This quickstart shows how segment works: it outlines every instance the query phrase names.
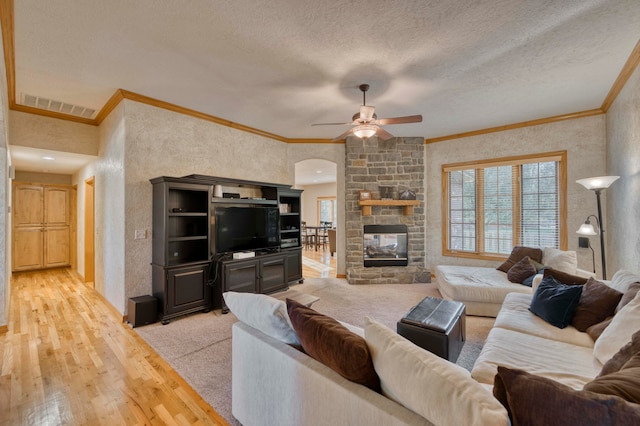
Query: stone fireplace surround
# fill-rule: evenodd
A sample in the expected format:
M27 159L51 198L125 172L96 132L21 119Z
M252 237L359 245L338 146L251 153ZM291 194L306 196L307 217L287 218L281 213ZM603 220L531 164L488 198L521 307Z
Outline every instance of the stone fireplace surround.
M404 138L394 138L387 141L382 141L375 137L364 140L354 137L348 137L346 141L345 187L346 213L345 227L346 233L346 271L347 279L350 284L405 284L430 282L430 272L425 268L426 258L425 247L424 178L425 174L424 157L424 139L420 137ZM408 266L364 267L363 252L363 239L364 225L395 225L402 224L407 225L408 235ZM373 199L380 199L379 186L394 187L396 194L405 189L414 190L420 205L415 207L412 215L403 215L403 208L396 206L372 206L372 216L363 216L361 207L358 203L361 189L370 191Z

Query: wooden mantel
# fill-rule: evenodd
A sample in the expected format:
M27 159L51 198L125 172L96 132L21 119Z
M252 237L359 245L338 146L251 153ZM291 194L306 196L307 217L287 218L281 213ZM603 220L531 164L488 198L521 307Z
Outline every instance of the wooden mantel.
M415 200L359 200L359 205L362 206L362 216L372 216L372 206L399 206L403 207L403 215L408 216L413 215L414 207L419 205L421 201Z

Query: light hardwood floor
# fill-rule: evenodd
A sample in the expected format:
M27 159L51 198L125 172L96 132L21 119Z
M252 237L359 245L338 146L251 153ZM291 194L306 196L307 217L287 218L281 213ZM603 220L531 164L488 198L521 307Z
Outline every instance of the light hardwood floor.
M8 332L0 336L1 359L0 368L0 425L137 425L228 425L222 418L126 324L114 309L94 290L84 285L77 274L68 269L54 269L45 271L15 273L11 283L11 299L8 322Z
M303 259L303 277L308 278L336 278L336 254L331 257L329 250L323 250L320 248L317 252L313 249L308 249L304 248L302 253ZM305 262L305 257L309 261Z

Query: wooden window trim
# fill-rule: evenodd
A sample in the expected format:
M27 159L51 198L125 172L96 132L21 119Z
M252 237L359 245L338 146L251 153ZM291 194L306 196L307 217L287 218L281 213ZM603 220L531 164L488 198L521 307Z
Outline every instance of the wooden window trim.
M512 166L530 163L556 161L560 164L558 176L559 184L558 190L559 204L559 223L560 227L559 238L560 250L567 250L568 243L567 226L567 151L554 151L545 153L514 156L492 159L446 164L441 165L442 193L442 207L441 211L442 217L442 252L443 256L485 260L494 260L501 261L507 258L508 254L503 254L484 253L480 251L484 238L482 233L484 208L477 212L476 225L477 229L476 246L476 252L462 252L448 249L449 233L449 184L447 176L448 172L468 169L472 168L476 170L483 168L503 166L508 165ZM514 197L513 205L514 217L512 221L514 228L513 233L515 241L520 241L520 197ZM519 172L515 172L514 178L514 193L520 193L521 177ZM482 202L479 198L483 197L483 190L476 185L476 203Z

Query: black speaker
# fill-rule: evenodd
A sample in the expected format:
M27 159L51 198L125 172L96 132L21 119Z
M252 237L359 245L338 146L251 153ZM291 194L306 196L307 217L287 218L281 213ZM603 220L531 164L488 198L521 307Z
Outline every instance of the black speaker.
M128 302L128 321L134 328L140 326L155 323L157 319L157 298L147 295L145 296L141 296L130 298Z

